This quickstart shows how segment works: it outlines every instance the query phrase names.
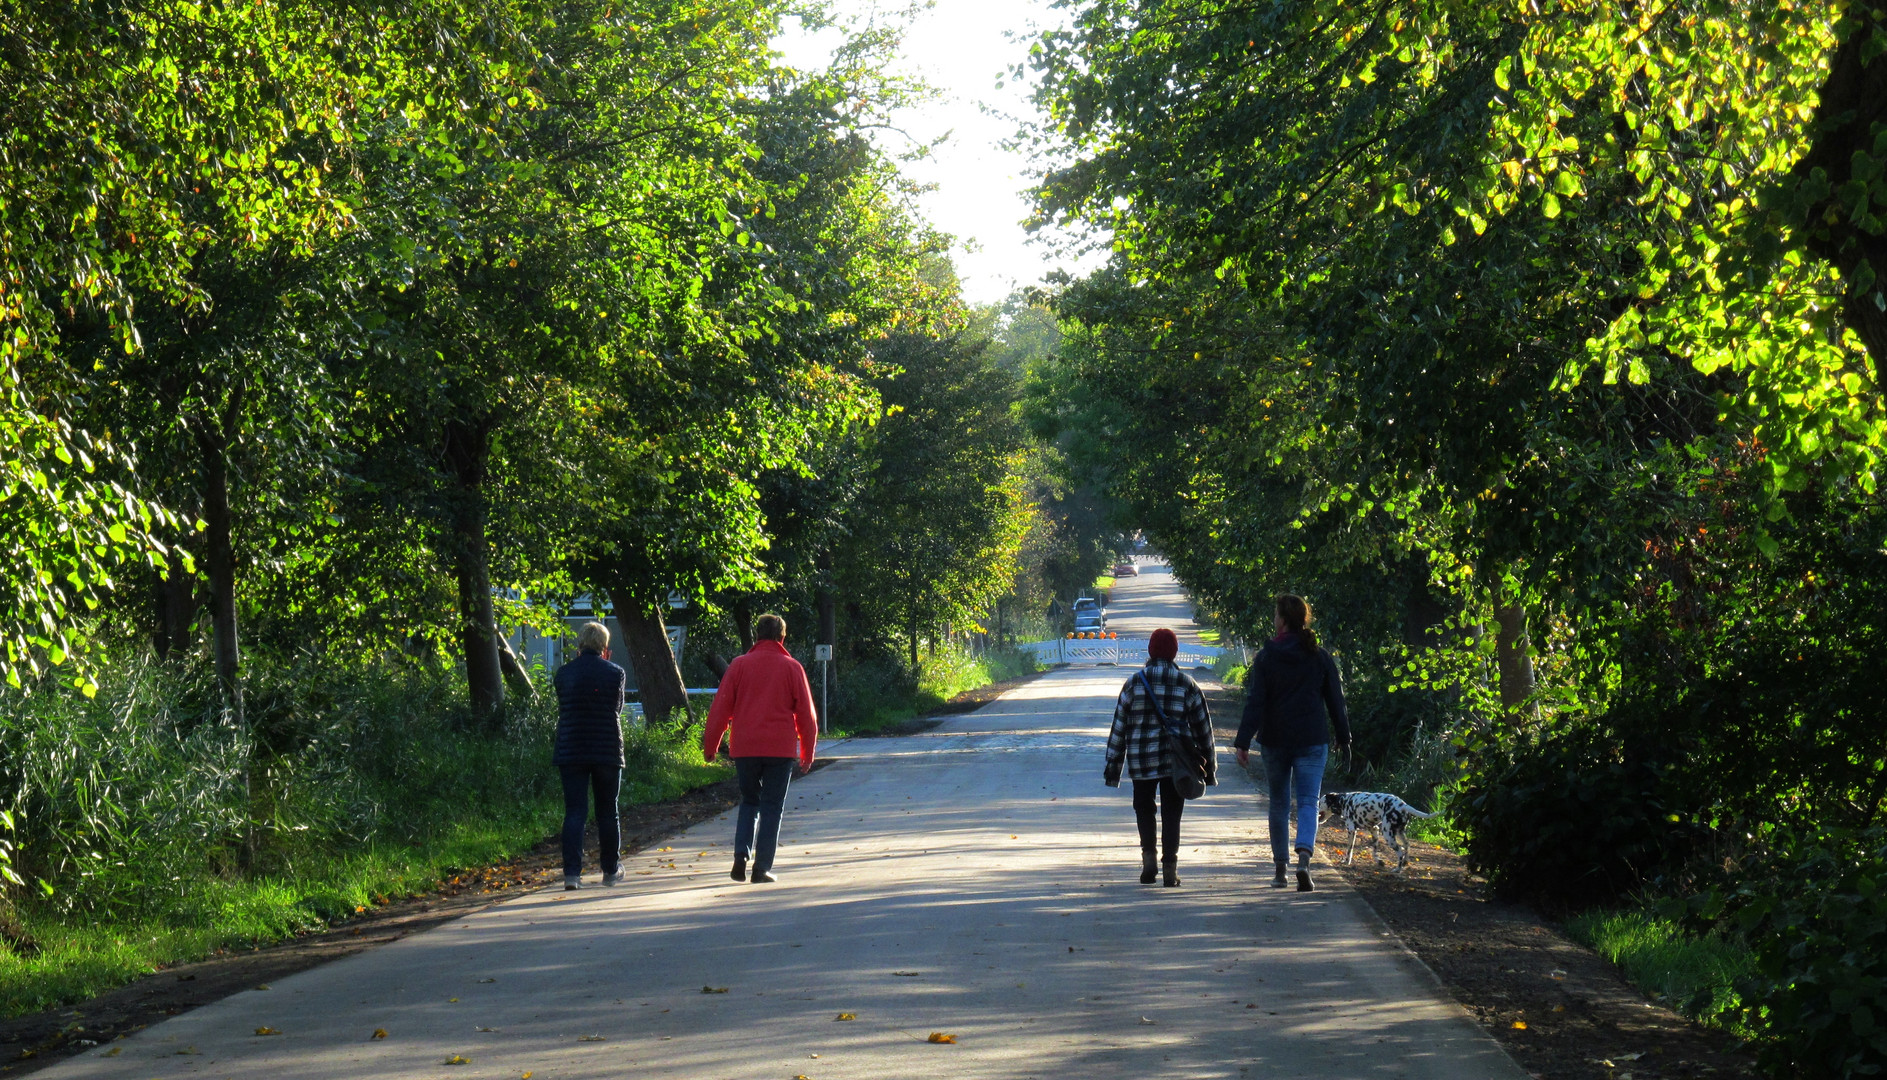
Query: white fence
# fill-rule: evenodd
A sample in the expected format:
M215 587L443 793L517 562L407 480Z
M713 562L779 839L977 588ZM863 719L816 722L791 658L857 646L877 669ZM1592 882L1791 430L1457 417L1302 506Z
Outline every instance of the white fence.
M1120 637L1115 639L1099 638L1062 638L1038 642L1017 644L1016 648L1033 653L1039 662L1046 664L1078 663L1142 665L1148 657L1148 637ZM1229 650L1181 640L1176 661L1181 667L1210 668Z

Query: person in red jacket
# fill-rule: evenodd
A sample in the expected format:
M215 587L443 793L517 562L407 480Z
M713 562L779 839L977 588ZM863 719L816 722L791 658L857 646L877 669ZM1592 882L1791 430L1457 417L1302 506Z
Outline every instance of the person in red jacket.
M713 701L704 733L703 750L707 761L715 759L724 733L729 733L729 755L735 764L741 796L736 818L735 855L731 878L746 881L749 852L754 859L751 881L758 884L778 881L772 872L784 803L795 760L807 771L813 765L818 726L805 669L785 649L786 623L780 616L766 613L755 620L756 642L750 651L729 664Z

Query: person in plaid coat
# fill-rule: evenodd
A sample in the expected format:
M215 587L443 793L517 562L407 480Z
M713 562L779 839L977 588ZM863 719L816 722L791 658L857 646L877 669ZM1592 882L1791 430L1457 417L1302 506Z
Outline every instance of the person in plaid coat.
M1149 686L1167 717L1179 722L1189 734L1206 784L1216 784L1216 759L1209 708L1197 684L1174 663L1179 646L1174 631L1162 627L1151 635L1148 648L1150 658L1142 671L1127 680L1118 697L1107 745L1104 778L1109 787L1117 787L1124 771L1133 786L1133 800L1143 857L1142 884L1152 884L1156 876L1155 849L1155 803L1157 794L1164 886L1179 886L1176 866L1180 823L1185 801L1174 780L1183 763L1173 760L1173 748L1164 736L1160 715L1148 693Z

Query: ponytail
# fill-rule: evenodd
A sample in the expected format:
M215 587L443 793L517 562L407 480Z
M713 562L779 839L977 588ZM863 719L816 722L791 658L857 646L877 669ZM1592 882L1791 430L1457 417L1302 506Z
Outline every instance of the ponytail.
M1308 627L1312 617L1310 605L1302 597L1291 594L1277 596L1275 603L1276 616L1285 624L1287 631L1296 634L1308 646L1314 649L1318 645L1316 634Z

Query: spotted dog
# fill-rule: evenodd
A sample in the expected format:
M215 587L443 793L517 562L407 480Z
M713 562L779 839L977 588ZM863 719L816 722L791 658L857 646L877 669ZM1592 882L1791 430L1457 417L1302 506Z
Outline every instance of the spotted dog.
M1358 829L1369 828L1372 832L1371 855L1378 863L1382 861L1378 852L1380 839L1385 832L1391 845L1399 853L1398 873L1405 872L1408 861L1407 825L1412 817L1428 818L1435 815L1418 810L1396 795L1384 793L1357 792L1341 793L1332 792L1323 794L1319 815L1319 827L1327 822L1340 823L1350 831L1350 843L1346 865L1353 865Z

